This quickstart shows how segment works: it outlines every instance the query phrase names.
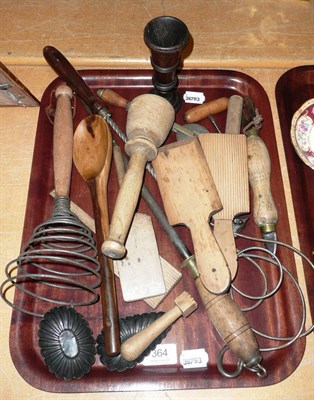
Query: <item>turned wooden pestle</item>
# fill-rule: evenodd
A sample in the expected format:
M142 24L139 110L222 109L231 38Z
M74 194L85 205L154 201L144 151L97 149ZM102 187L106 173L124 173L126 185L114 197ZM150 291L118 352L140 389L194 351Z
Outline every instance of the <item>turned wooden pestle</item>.
M128 361L132 361L138 358L153 341L174 322L182 316L185 318L189 316L197 308L197 304L187 291L183 291L174 301L175 306L153 322L146 328L123 342L121 346L121 356Z
M171 129L174 121L175 115L173 108L168 101L159 96L150 94L146 94L136 97L130 104L128 110L126 129L128 138L125 148L126 153L130 156L130 160L128 168L121 185L115 205L109 230L109 234L107 239L102 246L102 252L109 257L116 259L123 258L126 252L125 245L126 239L140 194L146 163L156 158L157 154L157 148L162 145Z

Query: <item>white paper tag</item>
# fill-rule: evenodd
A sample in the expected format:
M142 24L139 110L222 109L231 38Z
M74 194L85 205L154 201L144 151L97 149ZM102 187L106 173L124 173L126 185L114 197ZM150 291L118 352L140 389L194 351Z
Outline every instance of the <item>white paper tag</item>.
M177 363L177 348L176 344L172 343L173 344L161 344L157 345L155 349L151 351L149 355L148 356L144 358L143 362L141 364L145 366L160 365L173 365Z
M205 98L204 93L200 92L198 92L186 91L183 96L185 103L198 104L202 104L205 100Z
M208 354L205 350L206 349L194 349L190 350L183 350L180 356L180 362L183 367L187 369L192 368L202 368L207 367L207 364L209 359Z

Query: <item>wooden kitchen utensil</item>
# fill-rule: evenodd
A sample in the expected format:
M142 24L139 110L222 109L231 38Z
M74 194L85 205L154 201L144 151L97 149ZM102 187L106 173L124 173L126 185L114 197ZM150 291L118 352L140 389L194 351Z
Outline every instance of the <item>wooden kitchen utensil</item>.
M82 120L76 129L74 136L74 146L73 157L75 165L82 177L88 184L91 194L95 221L98 256L101 267L102 282L101 287L101 294L103 317L103 327L106 349L107 354L118 354L120 350L120 344L119 321L114 272L112 260L105 258L101 252L101 246L108 234L109 221L107 204L107 183L111 163L112 151L112 141L109 127L105 121L99 116L95 115L91 115Z
M246 367L255 368L257 372L262 371L260 364L262 358L259 346L253 331L248 320L236 302L232 300L229 293L216 296L209 292L204 286L200 279L197 277L194 281L209 318L215 327L217 331L233 352L239 356L241 360L245 363Z
M145 94L137 97L131 102L128 111L126 130L128 136L128 140L125 146L125 151L130 157L130 162L126 173L120 188L115 205L109 230L109 236L103 244L102 249L103 253L109 257L117 259L121 258L125 255L126 250L124 245L131 223L140 194L143 178L146 163L153 160L157 155L157 149L165 140L173 124L175 114L173 108L169 102L163 98L159 96L151 94Z
M233 112L234 119L230 117L230 110L234 111L232 107L232 101L230 99L228 111L229 115L228 134L203 134L198 136L223 206L223 209L212 217L215 223L214 230L214 235L227 261L231 274L232 281L234 279L237 271L237 256L232 223L234 217L238 214L249 213L250 208L248 172L247 151L247 144L245 135L241 135L236 130L236 122L239 120ZM240 111L240 123L241 119L242 107ZM235 122L232 125L230 119Z
M124 341L121 347L121 354L123 358L129 361L137 359L154 340L173 323L182 316L185 318L197 309L197 303L188 292L184 291L174 300L174 307L153 322L147 327L135 335Z
M225 259L214 237L209 224L209 218L223 208L205 157L200 144L197 138L192 138L183 141L170 144L159 149L158 156L153 162L159 187L170 225L183 224L190 228L197 262L201 279L208 290L216 295L227 291L230 285L230 273Z
M72 172L73 129L73 120L71 104L73 93L68 86L61 84L55 89L56 105L54 115L52 155L54 184L56 193L51 215L35 227L22 248L18 257L8 263L5 269L6 279L0 286L0 295L6 303L21 312L37 317L43 318L48 311L47 304L51 310L52 303L73 308L77 306L89 306L97 302L99 298L97 290L101 282L100 266L96 258L97 251L92 233L70 209L70 192ZM6 295L7 290L12 287L16 292L21 291L32 301L24 303L20 306L12 303ZM25 306L25 304L33 304L34 300L37 306L32 310ZM50 289L44 295L40 287L46 287ZM44 197L36 199L36 204L42 204ZM40 170L36 176L37 180L42 171ZM37 191L36 197L44 193Z

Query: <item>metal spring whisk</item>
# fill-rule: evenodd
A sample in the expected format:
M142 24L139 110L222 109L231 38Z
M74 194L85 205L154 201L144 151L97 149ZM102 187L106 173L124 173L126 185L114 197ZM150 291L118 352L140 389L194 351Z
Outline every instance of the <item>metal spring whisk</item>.
M95 289L101 284L100 267L97 258L97 251L92 232L86 227L70 209L69 189L72 165L73 129L71 106L72 91L69 87L62 85L56 89L57 102L54 126L54 171L56 195L52 215L47 221L37 226L28 242L24 246L18 258L11 261L6 265L5 271L7 279L0 285L0 294L6 303L18 310L34 316L43 317L47 309L43 309L42 302L36 304L36 310L31 303L31 298L60 305L77 306L85 306L95 303L100 297ZM22 303L14 303L9 300L7 294L8 289L13 286L22 291L29 300ZM24 306L28 303L29 307Z

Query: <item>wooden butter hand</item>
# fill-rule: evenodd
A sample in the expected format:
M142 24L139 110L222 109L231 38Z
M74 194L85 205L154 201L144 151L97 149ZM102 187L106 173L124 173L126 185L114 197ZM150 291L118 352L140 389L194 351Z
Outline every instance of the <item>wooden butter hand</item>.
M167 145L159 149L158 157L153 162L161 195L170 224L185 224L191 231L195 255L201 279L206 287L213 293L218 294L227 291L230 285L230 272L226 261L215 239L208 222L211 216L222 209L222 205L200 144L197 138L193 138Z

